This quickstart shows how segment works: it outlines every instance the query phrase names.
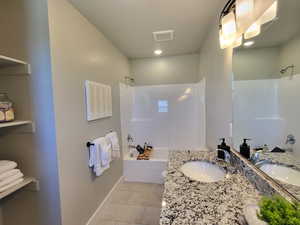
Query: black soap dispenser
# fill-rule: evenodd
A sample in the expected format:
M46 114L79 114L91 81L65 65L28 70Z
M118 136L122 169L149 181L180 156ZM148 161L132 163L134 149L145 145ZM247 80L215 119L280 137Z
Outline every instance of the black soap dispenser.
M230 153L230 147L226 145L225 138L224 138L219 139L223 141L222 142L221 144L217 146L217 158L222 159L220 160L224 160L226 159L226 155L225 151L229 153Z
M252 140L250 139L242 139L244 140L242 145L240 145L240 154L246 158L246 159L250 159L250 147L247 143L248 140Z
M219 139L223 142L219 145L218 144L218 149L226 150L229 154L230 152L230 146L227 145L225 141L225 138L223 138Z

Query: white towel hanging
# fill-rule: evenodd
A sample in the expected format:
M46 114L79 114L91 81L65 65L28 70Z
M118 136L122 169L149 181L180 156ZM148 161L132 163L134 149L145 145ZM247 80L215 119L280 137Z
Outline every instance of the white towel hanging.
M89 167L93 167L93 170L96 175L96 176L100 176L104 171L110 167L111 157L111 145L107 144L106 138L102 137L96 139L91 143L94 145L90 145L89 150L90 154L89 163Z
M120 147L117 133L115 132L111 132L107 134L106 137L109 143L111 144L112 148L112 159L115 159L120 158Z

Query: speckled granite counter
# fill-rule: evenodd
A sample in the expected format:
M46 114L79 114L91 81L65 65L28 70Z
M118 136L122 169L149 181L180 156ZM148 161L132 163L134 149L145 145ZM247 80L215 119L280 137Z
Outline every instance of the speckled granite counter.
M257 203L259 196L258 191L250 184L248 180L235 169L222 162L216 161L216 152L198 152L177 151L170 152L169 159L168 173L165 182L165 189L163 197L163 204L160 222L161 225L224 225L245 224L242 211L246 204ZM192 160L202 160L211 162L217 164L221 167L225 168L229 175L225 180L212 183L204 183L191 180L182 173L179 169L184 163Z
M297 156L293 153L290 152L280 153L264 152L266 153L260 153L260 159L268 159L272 161L274 163L276 163L290 167L300 171L300 163L299 156Z
M295 156L294 153L288 152L282 153L278 153L266 152L260 154L260 159L267 159L274 163L286 166L294 169L300 171L300 163L299 156ZM278 183L284 187L284 188L298 199L300 200L300 187L294 185L288 184L279 180L275 179Z

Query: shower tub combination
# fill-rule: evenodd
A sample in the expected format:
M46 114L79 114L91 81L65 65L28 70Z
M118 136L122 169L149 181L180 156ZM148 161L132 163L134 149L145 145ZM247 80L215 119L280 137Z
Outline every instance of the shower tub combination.
M137 86L133 87L124 84L120 84L120 98L121 120L122 148L124 153L124 177L126 181L134 182L157 183L164 183L164 178L162 174L167 169L169 150L178 149L199 149L199 146L205 146L205 79L198 83L188 84L155 85ZM155 147L150 160L139 160L129 157L129 145L142 145L146 142Z
M166 169L167 168L168 160L169 149L162 149L156 148L158 149L154 149L152 154L150 158L150 160L137 160L136 157L132 158L128 154L124 156L124 160L123 164L124 170L124 180L127 181L132 182L136 182L153 183L162 184L164 181L163 173Z

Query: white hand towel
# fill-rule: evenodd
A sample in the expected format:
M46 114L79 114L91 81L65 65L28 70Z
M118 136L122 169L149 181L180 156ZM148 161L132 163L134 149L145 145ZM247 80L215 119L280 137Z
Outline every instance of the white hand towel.
M108 144L106 138L102 137L98 139L97 139L99 143L98 142L99 146L99 147L101 154L100 153L101 159L101 163L102 167L106 168L108 167L109 169L109 164L111 160L111 145Z
M101 159L100 154L99 145L96 139L91 143L95 144L89 147L90 155L89 163L89 167L93 167L93 170L96 176L100 176L104 171L102 167L101 166Z
M0 182L11 176L15 175L21 172L19 169L13 169L8 171L7 171L1 174L0 175Z
M115 159L120 158L120 147L117 133L115 132L110 132L110 133L106 135L106 137L108 140L108 141L112 146L112 158Z
M16 174L12 176L11 176L0 182L0 188L9 184L23 177L24 176L23 173L20 172Z
M24 178L19 178L21 179L18 179L4 186L0 187L0 192L3 192L10 188L11 188L16 185L24 181Z
M90 153L89 163L89 167L93 167L93 170L96 176L100 176L105 170L109 168L109 164L111 160L111 153L110 149L111 149L110 145L108 145L105 138L103 137L95 139L92 143L95 145L91 145L89 149Z
M1 174L5 172L16 168L17 167L17 163L12 161L4 160L0 160L0 174Z

